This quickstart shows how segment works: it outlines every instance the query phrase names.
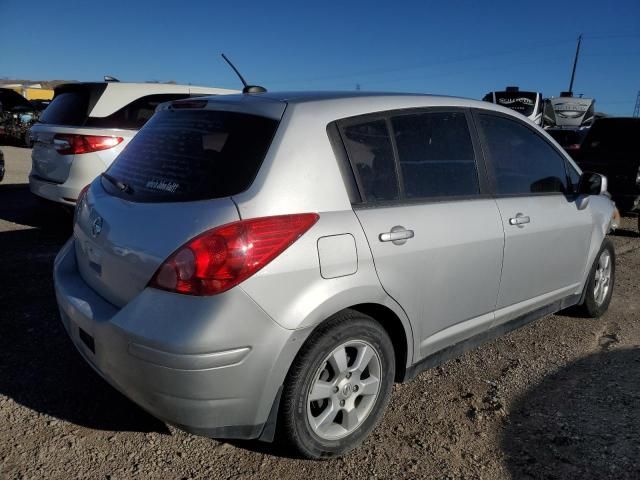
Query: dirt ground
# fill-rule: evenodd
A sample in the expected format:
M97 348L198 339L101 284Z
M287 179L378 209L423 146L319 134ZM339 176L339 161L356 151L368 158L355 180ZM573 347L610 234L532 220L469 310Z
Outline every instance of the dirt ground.
M70 232L71 217L57 208L41 208L30 195L26 183L30 165L30 150L4 147L8 173L0 188L0 453L0 479L105 479L154 478L173 479L288 478L323 479L429 478L448 479L640 479L640 242L636 218L624 218L622 228L612 237L618 252L616 285L609 313L597 321L566 315L552 315L420 375L412 383L395 386L391 404L381 424L363 446L342 459L319 462L296 459L276 446L257 442L226 442L193 436L171 428L145 413L99 378L81 358L68 339L59 320L52 288L52 261Z

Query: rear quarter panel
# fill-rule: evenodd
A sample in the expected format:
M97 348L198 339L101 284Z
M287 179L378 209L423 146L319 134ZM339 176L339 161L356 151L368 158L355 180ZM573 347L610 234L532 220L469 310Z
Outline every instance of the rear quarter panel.
M405 312L382 288L375 271L372 255L361 227L353 210L337 212L324 212L315 226L272 262L253 276L241 284L241 288L272 318L283 327L289 329L304 329L316 326L332 315L346 308L363 303L375 303L388 307L401 319L408 341L408 361L413 360L414 343L412 329ZM355 238L357 253L357 270L354 274L327 279L321 276L317 244L321 237L350 233Z

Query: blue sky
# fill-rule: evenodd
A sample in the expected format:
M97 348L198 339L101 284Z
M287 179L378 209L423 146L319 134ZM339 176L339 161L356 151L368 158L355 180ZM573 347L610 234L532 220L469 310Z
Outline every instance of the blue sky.
M152 1L140 0L99 2L60 0L31 8L25 1L0 0L0 78L99 80L107 73L124 81L173 80L184 83L236 88L240 84L219 56L220 51L229 55L250 82L261 84L271 90L332 89L354 89L357 83L364 90L412 91L481 98L486 92L514 84L552 96L567 88L577 35L584 32L583 48L573 92L596 98L598 110L619 115L631 115L640 83L640 0L559 2L398 1L381 3L373 1L275 2Z

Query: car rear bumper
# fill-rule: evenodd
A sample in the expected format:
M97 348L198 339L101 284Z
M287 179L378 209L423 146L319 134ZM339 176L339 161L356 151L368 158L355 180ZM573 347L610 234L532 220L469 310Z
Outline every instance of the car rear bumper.
M106 169L106 165L95 152L81 155L75 155L72 162L65 180L61 182L52 181L37 174L33 167L29 177L30 189L32 193L45 199L71 206L75 205L77 199L82 189L89 184Z
M78 188L77 184L66 182L62 184L47 181L32 174L29 177L29 188L32 193L47 200L71 206L75 205L77 197L84 186Z
M55 290L63 324L75 346L89 364L114 387L155 416L190 432L214 437L235 438L258 438L262 432L287 371L300 343L299 332L281 328L238 287L216 297L190 297L147 288L122 309L111 305L88 286L78 273L72 239L57 256L54 269Z

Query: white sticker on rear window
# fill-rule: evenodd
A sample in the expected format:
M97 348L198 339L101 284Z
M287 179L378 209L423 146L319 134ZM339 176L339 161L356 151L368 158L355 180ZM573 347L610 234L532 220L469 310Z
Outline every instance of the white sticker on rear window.
M174 193L177 191L180 186L179 184L174 182L161 180L150 180L145 184L146 188Z

